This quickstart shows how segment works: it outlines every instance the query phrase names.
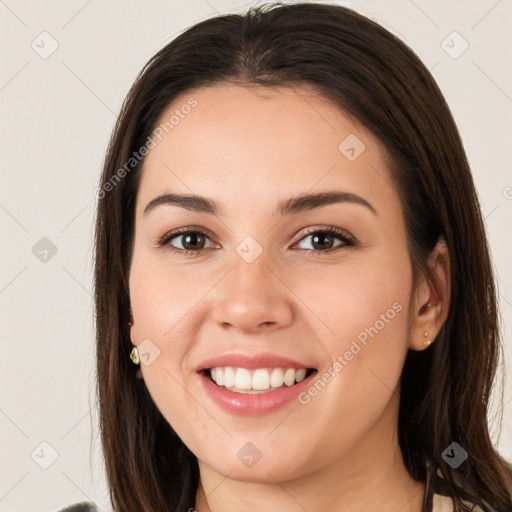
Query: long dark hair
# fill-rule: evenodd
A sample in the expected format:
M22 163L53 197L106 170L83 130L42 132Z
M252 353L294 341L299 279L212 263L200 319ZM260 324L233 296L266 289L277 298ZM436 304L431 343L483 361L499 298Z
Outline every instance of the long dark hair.
M433 346L422 352L409 351L402 374L398 430L400 447L408 473L417 481L430 481L430 467L441 470L459 511L463 492L471 491L473 503L490 505L498 511L512 510L512 480L510 467L494 448L490 438L487 417L490 394L501 357L495 283L480 207L461 139L449 109L432 76L412 50L380 25L342 6L310 3L283 5L274 3L251 8L245 15L225 15L208 19L189 28L156 54L141 71L124 102L110 142L97 195L99 199L96 224L95 283L98 394L101 438L112 504L116 511L153 512L184 511L194 506L199 477L197 458L182 442L154 404L143 380L135 378L135 367L130 360L128 276L134 235L134 209L143 159L133 161L133 154L146 144L162 111L180 94L217 83L272 86L314 86L319 93L360 121L381 140L389 152L389 170L400 197L405 217L409 251L415 279L422 274L429 277L428 256L441 236L446 242L450 253L452 302L449 315ZM470 454L456 471L446 464L441 453L455 440Z

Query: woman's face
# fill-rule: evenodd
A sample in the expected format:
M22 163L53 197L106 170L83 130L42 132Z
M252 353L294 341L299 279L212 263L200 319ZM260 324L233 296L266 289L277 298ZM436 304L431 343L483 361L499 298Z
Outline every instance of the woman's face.
M385 163L383 146L373 135L338 108L308 89L243 88L231 85L220 85L181 95L161 116L160 123L169 123L156 129L144 165L137 200L133 259L130 272L130 294L134 323L131 329L132 344L138 345L144 382L161 413L204 466L230 478L258 481L286 480L358 459L372 465L371 454L395 434L398 382L409 345L413 284L402 210ZM217 383L238 388L231 391L211 381L211 367Z

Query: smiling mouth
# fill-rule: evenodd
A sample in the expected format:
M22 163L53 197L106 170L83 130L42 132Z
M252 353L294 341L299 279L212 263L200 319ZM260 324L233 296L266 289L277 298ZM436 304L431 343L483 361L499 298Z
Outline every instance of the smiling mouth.
M218 387L237 393L246 394L262 394L277 391L284 388L291 387L306 379L318 371L314 368L305 368L299 369L279 367L273 368L263 368L253 369L239 368L226 366L204 369L201 373Z

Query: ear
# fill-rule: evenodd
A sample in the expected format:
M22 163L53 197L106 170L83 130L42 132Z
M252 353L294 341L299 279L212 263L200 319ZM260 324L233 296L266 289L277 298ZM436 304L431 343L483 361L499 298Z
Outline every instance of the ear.
M432 272L431 281L423 275L415 290L411 312L412 316L409 347L413 350L419 351L428 348L424 341L435 342L436 337L447 319L450 307L451 293L450 263L449 252L445 240L440 238L429 257L429 266Z

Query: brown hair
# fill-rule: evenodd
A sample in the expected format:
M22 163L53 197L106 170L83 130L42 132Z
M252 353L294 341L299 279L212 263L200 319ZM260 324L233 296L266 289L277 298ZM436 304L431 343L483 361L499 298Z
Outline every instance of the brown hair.
M409 352L403 369L399 415L399 443L407 470L414 479L427 482L431 475L427 468L440 468L459 510L464 510L461 500L469 490L474 504L488 504L498 511L512 510L512 480L510 468L492 445L486 420L491 390L501 356L495 284L479 203L463 146L451 113L432 76L411 49L381 26L349 9L334 5L302 3L289 5L271 4L251 8L245 15L226 15L207 19L189 28L156 54L141 71L124 102L108 148L100 184L96 226L95 283L98 394L101 437L112 504L116 511L150 512L183 511L194 506L199 477L198 462L157 409L143 381L136 378L130 354L128 277L134 233L134 209L143 160L127 168L126 163L145 143L162 111L181 93L219 83L290 87L308 85L365 125L382 141L389 153L389 170L402 202L407 230L409 251L415 277L429 274L428 257L440 237L444 237L450 253L452 302L449 315L434 344L427 351ZM470 454L456 471L448 466L440 454L455 440Z

